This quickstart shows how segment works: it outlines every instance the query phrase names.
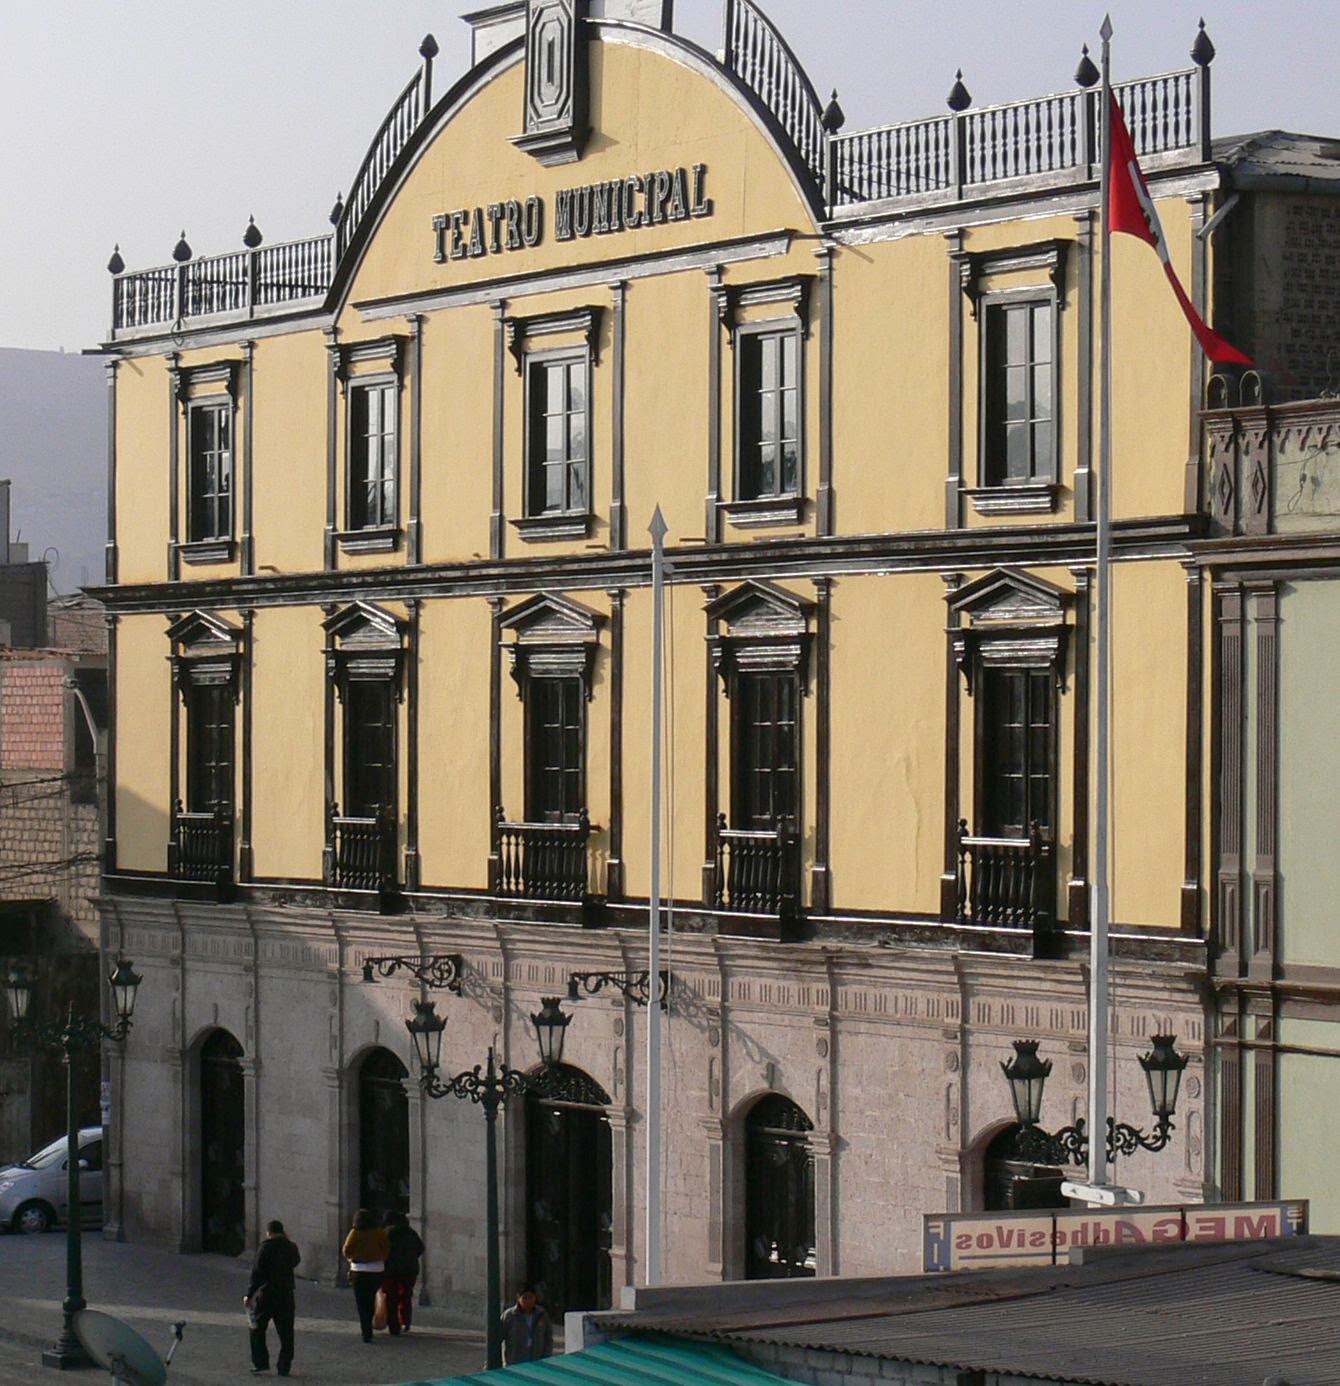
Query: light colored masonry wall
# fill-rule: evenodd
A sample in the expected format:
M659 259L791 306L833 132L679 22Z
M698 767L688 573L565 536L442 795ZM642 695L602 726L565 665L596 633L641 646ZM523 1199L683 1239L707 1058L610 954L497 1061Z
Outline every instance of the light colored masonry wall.
M967 955L955 958L854 943L824 950L678 935L670 949L675 995L665 1034L665 1240L668 1280L684 1284L743 1273L743 1112L765 1090L789 1094L813 1119L819 1274L872 1275L920 1270L922 1214L977 1206L982 1148L1010 1119L1009 1093L998 1069L1014 1037L1036 1035L1055 1064L1043 1120L1057 1127L1081 1112L1086 1087L1084 978L1079 964ZM404 1025L418 986L399 977L370 986L359 981L366 954L460 952L465 961L464 995L434 994L448 1021L441 1062L448 1075L482 1062L490 1044L508 1064L528 1070L537 1060L529 1019L545 995L562 995L569 970L645 967L641 931L580 934L544 926L349 915L296 908L220 907L116 897L106 903L109 946L123 945L145 978L125 1056L121 1104L138 1118L115 1133L113 1165L129 1172L108 1213L132 1239L198 1246L195 1054L215 1026L229 1029L245 1050L247 1231L253 1244L265 1219L281 1216L305 1249L311 1274L332 1278L358 1186L356 1067L371 1046L384 1045L412 1063ZM1114 965L1116 1110L1123 1119L1148 1126L1148 1101L1137 1060L1154 1028L1173 1030L1191 1059L1173 1150L1124 1162L1120 1175L1158 1203L1203 1197L1203 1016L1193 977L1171 964ZM485 1248L478 1193L485 1129L480 1109L465 1101L424 1102L411 1093L411 1213L429 1246L424 1282L431 1299L465 1315L479 1306ZM613 1286L642 1276L644 1011L606 995L577 1004L564 1055L608 1092L613 1154ZM499 1119L506 1276L524 1274L524 1140L520 1102Z

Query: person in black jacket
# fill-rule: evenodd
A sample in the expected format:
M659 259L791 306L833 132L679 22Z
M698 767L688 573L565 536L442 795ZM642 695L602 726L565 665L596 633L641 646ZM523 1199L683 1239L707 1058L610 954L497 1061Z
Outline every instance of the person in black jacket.
M382 1289L386 1295L388 1332L393 1335L409 1331L411 1325L413 1290L419 1272L423 1246L421 1238L409 1225L405 1213L395 1210L386 1215L385 1222L390 1248L385 1264L385 1272Z
M287 1238L281 1220L271 1220L267 1226L267 1237L258 1249L244 1302L251 1326L250 1347L253 1374L259 1374L269 1370L267 1332L269 1323L273 1321L277 1331L280 1347L277 1363L277 1375L289 1376L294 1352L295 1285L294 1270L301 1260L299 1248Z

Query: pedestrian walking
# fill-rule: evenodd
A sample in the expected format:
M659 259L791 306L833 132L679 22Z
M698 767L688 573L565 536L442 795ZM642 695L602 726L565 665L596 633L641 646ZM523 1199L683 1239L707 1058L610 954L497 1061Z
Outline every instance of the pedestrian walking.
M515 1305L506 1310L501 1317L504 1364L511 1365L541 1360L551 1355L553 1348L552 1328L547 1313L539 1303L536 1288L530 1284L524 1284L519 1288Z
M421 1257L424 1249L422 1240L410 1225L405 1214L397 1209L387 1213L385 1220L388 1242L388 1251L382 1285L387 1307L387 1330L393 1336L411 1330L413 1291L419 1273Z
M294 1270L301 1260L300 1250L285 1234L283 1223L276 1219L267 1223L267 1235L257 1252L244 1302L247 1308L250 1325L250 1351L253 1375L269 1371L268 1326L273 1321L279 1340L277 1375L289 1376L294 1354L295 1287Z
M366 1209L359 1209L354 1216L352 1228L343 1246L343 1254L349 1263L350 1277L358 1312L363 1342L373 1343L373 1321L377 1292L384 1278L389 1247L387 1234L374 1213Z

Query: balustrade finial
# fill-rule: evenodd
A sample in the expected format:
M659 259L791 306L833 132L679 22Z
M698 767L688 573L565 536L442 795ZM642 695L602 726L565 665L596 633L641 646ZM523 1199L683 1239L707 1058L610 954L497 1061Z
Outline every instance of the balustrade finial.
M1197 34L1190 52L1190 56L1195 64L1203 68L1208 67L1213 61L1216 55L1216 50L1206 31L1204 18L1200 18Z
M1085 89L1091 88L1098 83L1101 78L1101 73L1090 57L1087 44L1082 47L1082 57L1074 75L1076 84Z
M263 243L263 236L252 215L242 237L245 247L251 250L257 249Z
M846 116L840 104L836 88L834 88L829 102L823 111L821 119L824 130L830 134L836 134L842 129L846 122Z
M193 252L185 237L184 228L177 243L172 252L174 261L181 265L193 259Z
M113 255L109 260L107 266L107 271L113 275L119 275L124 271L125 267L124 261L119 251L119 242L114 247Z
M432 32L426 34L418 49L419 55L429 62L439 54L439 46Z
M329 215L329 220L332 225L338 225L344 214L344 205L342 193L337 193L336 199Z
M967 109L972 103L972 98L962 79L963 75L960 68L956 73L956 79L947 98L947 104L950 109L957 114Z

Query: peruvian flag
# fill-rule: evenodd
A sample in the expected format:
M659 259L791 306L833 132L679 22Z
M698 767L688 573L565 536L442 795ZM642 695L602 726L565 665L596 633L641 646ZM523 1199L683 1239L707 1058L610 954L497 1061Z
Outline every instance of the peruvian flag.
M1253 366L1254 362L1206 324L1188 297L1171 264L1164 233L1137 159L1119 102L1114 92L1111 96L1111 155L1108 204L1110 230L1135 236L1156 250L1173 291L1192 330L1205 353L1214 363Z

